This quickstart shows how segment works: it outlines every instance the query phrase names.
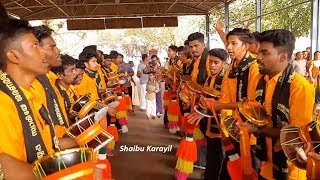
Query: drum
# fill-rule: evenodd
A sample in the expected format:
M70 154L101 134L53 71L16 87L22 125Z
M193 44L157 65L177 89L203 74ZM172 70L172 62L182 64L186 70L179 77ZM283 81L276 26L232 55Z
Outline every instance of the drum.
M259 103L259 102L247 99L248 98L244 98L239 102L239 106L238 104L240 115L244 116L242 117L245 117L241 120L249 122L259 127L265 126L266 125L271 121L270 117L264 107L264 106Z
M239 132L238 134L239 130L237 126L236 125L236 121L237 123L236 119L235 119L231 116L227 116L226 119L223 120L224 122L225 127L227 132L228 132L229 136L230 137L234 140L238 141L239 139Z
M67 130L67 134L72 138L81 146L89 147L94 149L94 152L98 151L99 149L109 143L114 137L104 130L99 123L96 123L94 119L95 115L96 114L91 114L79 120L75 123L70 126Z
M302 164L296 159L297 151L300 148L304 149L303 148L305 142L310 142L312 145L314 152L319 153L320 153L320 135L318 131L319 127L319 125L316 121L312 121L312 122L306 125L300 127L289 125L286 126L281 129L280 140L280 141L282 148L288 159L290 161L299 168L306 169L306 164Z
M87 175L92 174L93 170L93 166L94 154L92 148L78 148L74 149L70 149L55 153L55 154L46 156L33 162L32 167L35 174L39 179L58 179L57 177L61 178L70 179L75 179Z
M118 69L117 74L119 78L119 84L122 84L120 85L124 84L129 80L127 74L124 70L119 70Z
M202 88L202 96L206 98L213 98L217 100L220 96L221 98L221 93L218 91L212 88L207 87L203 87L205 88ZM211 118L213 117L213 113L207 108L205 104L203 104L200 102L199 104L194 106L194 110L199 114L203 115L203 116Z
M89 114L90 114L94 113L98 111L105 106L107 105L100 103L102 102L94 101L90 101L84 105L81 109L78 114L78 118L81 119L88 115Z
M84 105L90 101L90 94L87 94L79 98L73 103L70 109L72 109L69 111L71 111L70 113L75 116L77 116L80 111Z
M111 73L106 74L107 80L107 87L110 88L114 88L117 84L118 86L119 79L118 75L114 72L109 72Z
M190 92L191 102L192 100L191 104L193 105L197 104L195 103L198 102L199 99L202 91L201 86L195 82L191 81L190 80L187 84L189 91L190 89Z

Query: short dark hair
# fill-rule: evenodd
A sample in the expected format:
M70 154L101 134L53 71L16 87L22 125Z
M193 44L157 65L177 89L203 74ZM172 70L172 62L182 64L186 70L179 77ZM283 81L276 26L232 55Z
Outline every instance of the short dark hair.
M84 63L79 60L77 60L76 64L76 68L79 69L85 70L84 69L86 68L84 64Z
M1 33L0 46L0 67L3 71L6 67L6 55L5 55L8 50L7 48L14 42L16 38L24 34L28 33L32 33L33 29L29 23L29 22L25 20L13 19L8 19L6 26Z
M315 51L314 54L315 56L316 53L320 53L320 51Z
M53 73L57 74L59 73L64 74L65 69L69 66L74 65L76 65L78 61L79 60L77 60L74 58L66 54L62 54L64 55L61 55L62 62L61 66L57 67L51 68L52 72L55 72Z
M197 40L198 41L202 43L204 43L204 34L203 34L199 32L194 32L196 33L193 33L189 35L187 40L190 42L191 41Z
M102 50L97 50L100 54L104 54Z
M306 51L302 51L302 53L308 52Z
M287 52L288 54L288 58L291 59L293 52L293 51L295 48L295 42L296 40L294 35L291 31L283 29L277 29L273 30L269 30L265 31L260 34L259 41L260 43L264 42L268 42L272 43L274 47L279 51L277 52Z
M249 44L253 43L254 38L253 36L248 29L238 28L234 28L232 31L228 32L227 36L226 37L227 41L228 39L231 35L234 35L239 36L239 40L245 43L249 43Z
M121 56L123 60L124 57L123 54L119 53L118 52L118 56Z
M258 41L260 34L260 32L256 31L251 33L253 39L253 43L255 41Z
M179 46L177 51L180 52L184 50L184 46Z
M85 47L84 46L83 51L97 51L97 46L95 45L90 45Z
M104 54L104 59L111 59L111 56L108 54Z
M303 52L299 51L295 53L296 57L299 53L301 53Z
M178 47L174 45L171 45L167 48L170 49L176 52L178 51Z
M86 62L90 61L91 58L96 57L97 57L97 55L95 51L82 51L79 55L79 61L83 63Z
M189 40L185 40L184 43L184 45L189 45Z
M45 38L50 37L52 34L53 30L48 27L49 26L42 25L40 26L35 26L33 32L33 33L40 43L41 44L42 44L42 40Z
M211 49L209 52L209 55L212 56L219 58L220 60L225 62L226 60L227 62L228 55L227 51L223 49L219 48L213 48L215 49Z
M142 59L143 61L149 56L147 54L142 54Z
M110 57L113 59L116 59L119 53L116 51L112 50L110 53Z
M305 48L308 49L312 49L309 47Z
M154 58L158 58L157 55L152 55L151 58L152 60Z

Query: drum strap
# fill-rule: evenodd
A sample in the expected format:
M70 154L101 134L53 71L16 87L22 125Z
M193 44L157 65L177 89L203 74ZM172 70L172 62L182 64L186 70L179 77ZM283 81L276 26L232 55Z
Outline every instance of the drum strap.
M65 106L66 108L66 112L69 113L70 111L71 106L72 104L70 99L66 91L62 89L58 82L57 83L57 80L55 84L60 93L64 99Z
M99 89L103 88L102 87L101 83L101 79L99 75L98 71L92 72L94 71L90 71L86 69L85 68L85 73L91 78L95 80L96 84L97 92L99 92Z
M274 91L272 99L272 119L273 127L276 127L281 128L283 125L283 121L288 124L289 120L289 107L290 87L291 83L294 77L294 71L293 67L290 63L287 68L283 71L283 73L279 78ZM256 100L259 102L263 105L265 101L265 97L266 81L264 80L265 74L259 81L256 90Z
M47 76L45 75L41 75L43 76L38 76L37 78L44 88L45 90L46 97L47 103L47 107L49 111L49 113L55 125L59 125L63 126L68 127L67 121L66 120L62 112L63 112L58 102L58 98L56 93L53 88Z
M0 70L0 90L7 94L13 101L15 103L22 126L25 144L26 148L27 160L28 163L31 163L36 160L43 157L48 154L47 150L45 146L39 130L36 123L32 110L28 101L26 97L22 91L16 83L12 79L9 75L4 72Z
M223 68L216 77L214 84L213 88L214 86L214 90L215 89L219 91L221 91L221 87L224 76L226 73L226 69L227 71L228 66L227 66L223 67Z
M191 75L192 71L193 71L194 63L196 61L192 60L191 64L189 65L186 63L183 64L183 75Z
M207 60L209 53L208 49L206 48L205 48L201 56L201 57L198 69L197 82L199 85L203 85L204 84L206 80L208 75L207 73L207 69L206 64L207 66Z
M236 98L237 102L241 100L242 98L247 97L247 89L249 76L250 66L257 61L256 60L256 59L252 57L247 53L247 55L242 59L237 67L235 67L235 64L236 60L233 61L232 64L230 72L228 76L229 79L237 78L237 89Z
M289 121L289 107L290 87L291 83L294 76L294 72L293 68L290 63L283 73L279 78L274 91L272 99L272 126L274 127L281 128L283 123L281 122L288 123ZM267 157L266 144L266 139L263 137L257 137L257 145L256 156L262 161L266 161ZM263 105L265 101L265 96L266 82L264 76L262 76L258 83L256 90L256 101L260 102ZM282 151L277 153L277 160L280 164L286 165L286 159L285 155ZM277 142L273 139L273 143ZM283 160L285 162L279 162L279 161Z

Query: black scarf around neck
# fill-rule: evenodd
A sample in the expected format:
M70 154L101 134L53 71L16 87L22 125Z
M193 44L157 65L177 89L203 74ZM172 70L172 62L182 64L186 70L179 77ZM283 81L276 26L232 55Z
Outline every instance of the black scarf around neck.
M85 73L91 78L95 79L96 84L97 92L100 92L98 91L101 87L102 89L101 84L101 79L99 75L98 71L90 71L86 69L85 68Z
M236 100L237 102L241 100L242 98L247 97L247 89L249 76L250 66L257 61L256 60L256 59L247 54L241 61L237 67L235 67L235 63L236 61L235 59L232 63L231 69L232 68L228 76L228 78L234 79L232 78L237 78L237 87Z
M208 75L207 72L206 61L207 63L207 58L209 54L209 52L207 48L205 48L201 56L200 62L199 62L197 78L197 82L199 85L203 85L204 84L206 80Z
M27 162L30 163L34 162L34 161L43 157L49 153L46 148L40 133L39 129L36 124L34 115L29 103L26 97L22 91L17 84L13 81L9 75L4 72L0 71L0 90L7 94L13 101L15 103L22 126L23 131L23 135L26 148Z
M227 67L229 66L227 66L223 67L223 68L217 76L214 83L213 88L219 91L221 91L221 87L223 79L226 73Z
M272 98L272 117L271 115L272 123L272 127L278 128L282 127L289 122L289 106L290 90L290 86L294 77L294 68L290 63L287 68L283 72L279 78L276 85ZM259 81L256 90L256 101L257 101L264 105L265 101L265 91L266 87L265 74ZM257 137L257 149L256 154L259 159L265 161L267 156L266 147L266 141L264 137ZM284 153L282 153L282 159L286 159ZM273 145L276 141L276 139L273 139Z
M191 75L193 70L194 64L195 61L193 59L188 67L188 64L186 63L184 63L182 67L182 71L183 69L182 74L185 75Z
M213 88L219 91L221 91L221 87L224 76L226 74L227 66L223 67L221 71L217 74L213 85ZM213 76L209 76L207 79L205 85L204 83L205 88L206 86L210 86Z
M67 121L64 116L62 109L59 103L57 94L56 93L47 76L45 75L41 75L43 76L38 76L37 79L42 85L45 90L47 105L47 107L49 111L49 113L55 125L60 125L66 127L68 127Z
M55 84L57 88L62 96L64 100L66 111L67 113L71 112L68 110L70 110L72 103L66 91L62 89L58 82L57 83L57 80Z

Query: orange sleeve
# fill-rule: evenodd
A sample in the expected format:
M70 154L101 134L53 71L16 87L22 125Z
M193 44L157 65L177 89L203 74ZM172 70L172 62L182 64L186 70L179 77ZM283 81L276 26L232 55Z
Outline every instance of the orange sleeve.
M1 92L0 94L0 98L1 102L3 102L0 107L0 112L1 110L0 117L1 121L0 132L0 153L5 153L25 162L27 161L26 152L24 141L22 126L19 116L14 103L13 102L8 96ZM3 97L6 96L8 97Z
M289 101L290 109L290 115L289 113L290 119L289 117L291 126L292 125L296 125L300 126L304 125L308 123L312 120L313 108L314 103L315 99L315 90L311 84L303 77L296 73L293 81L290 87L290 92L291 92Z
M231 95L231 90L229 86L229 83L230 79L228 77L230 70L231 66L228 67L230 68L228 68L226 73L223 79L223 81L221 87L221 89L222 97L218 100L222 103L228 103L232 102Z
M90 77L88 75L84 74L81 83L79 85L75 85L75 89L79 96L81 96L85 95L89 93L91 97L91 100L95 100L98 99L98 94L95 82L92 78L91 80Z

